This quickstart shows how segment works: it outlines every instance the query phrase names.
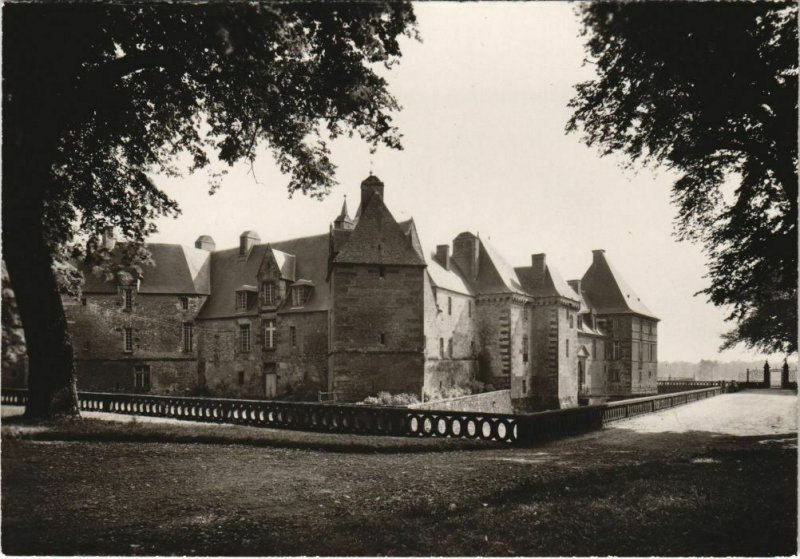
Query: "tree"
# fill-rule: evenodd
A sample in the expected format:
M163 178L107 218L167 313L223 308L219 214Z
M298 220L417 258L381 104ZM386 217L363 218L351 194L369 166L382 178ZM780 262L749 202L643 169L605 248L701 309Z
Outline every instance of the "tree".
M709 286L702 291L713 304L731 309L728 319L737 325L724 336L723 350L740 343L766 351L796 352L797 348L797 241L798 197L797 157L798 91L797 56L798 47L797 4L780 2L738 3L681 3L589 3L579 8L589 60L596 68L596 78L576 86L576 95L569 104L574 110L566 131L580 131L586 144L598 146L602 154L621 153L632 163L662 165L681 174L671 190L678 212L675 224L677 238L700 243L709 259ZM731 183L737 184L734 192L727 191Z
M277 3L244 3L193 5L5 4L3 15L3 254L16 296L30 359L28 417L78 413L73 358L54 266L79 231L97 237L109 226L140 247L157 216L179 213L177 205L150 180L153 173L177 173L176 155L189 153L192 171L208 167L214 156L226 163L254 159L258 144L268 144L281 170L290 177L288 190L323 197L334 183L334 169L326 142L342 134L357 134L375 148L379 144L399 149L399 137L390 113L399 108L375 66L390 66L400 58L399 36L415 34L415 17L409 3L362 3L347 4Z

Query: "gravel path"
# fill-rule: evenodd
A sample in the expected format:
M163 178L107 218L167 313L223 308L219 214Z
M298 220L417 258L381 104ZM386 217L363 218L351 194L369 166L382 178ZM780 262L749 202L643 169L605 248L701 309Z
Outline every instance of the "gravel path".
M797 397L795 391L776 389L759 389L721 395L707 400L631 419L614 425L614 429L632 430L641 433L663 433L667 432L682 433L697 431L743 436L783 434L797 432Z

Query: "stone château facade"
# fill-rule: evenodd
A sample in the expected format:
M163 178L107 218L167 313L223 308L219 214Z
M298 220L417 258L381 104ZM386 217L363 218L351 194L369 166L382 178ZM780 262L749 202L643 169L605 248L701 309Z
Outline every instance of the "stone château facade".
M345 204L326 234L263 244L257 232L245 231L235 248L218 250L210 236L200 236L193 247L167 244L149 244L155 266L145 268L141 281L119 286L87 273L81 301L65 300L81 390L124 391L257 398L335 397L340 401L357 401L381 391L434 395L452 387L465 386L476 380L509 390L518 411L560 408L625 396L656 393L657 320L617 273L603 250L594 250L592 264L581 279L565 282L542 254L534 254L528 267L511 267L488 241L466 231L430 252L423 249L413 220L397 222L385 204L384 184L373 175L362 182L360 206L352 219Z

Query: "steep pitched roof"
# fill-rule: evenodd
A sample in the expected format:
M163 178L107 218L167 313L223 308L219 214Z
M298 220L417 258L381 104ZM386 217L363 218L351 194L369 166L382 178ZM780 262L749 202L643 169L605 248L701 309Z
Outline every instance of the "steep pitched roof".
M435 258L435 251L428 250L426 253L427 271L432 284L439 288L467 295L473 295L474 293L456 264L451 259L449 269L445 269Z
M480 239L478 275L475 282L475 291L481 293L497 293L510 292L524 294L525 292L515 270L488 241Z
M580 297L566 282L555 268L547 264L542 282L538 286L535 280L532 267L524 267L514 268L526 292L532 296L537 297L561 297L576 301L580 301Z
M143 277L139 285L139 293L189 295L210 294L210 252L192 247L173 244L152 243L146 245L154 264L143 268ZM115 293L117 289L116 282L108 282L101 276L96 275L87 269L83 269L84 278L83 293ZM118 243L118 247L122 247L123 243Z
M585 293L588 303L598 314L637 314L658 320L634 292L610 262L604 251L596 249L593 253L593 261L581 280L581 286Z
M398 223L391 214L379 194L375 193L369 199L350 237L334 259L334 263L347 263L424 266L425 262L414 249L411 243Z
M284 278L307 285L311 283L314 287L311 291L303 307L290 310L279 309L279 312L308 312L328 310L328 292L326 280L329 239L328 234L305 237L257 245L252 248L246 260L238 257L238 248L222 250L212 253L211 266L211 277L212 293L198 315L198 320L257 314L257 306L255 300L247 312L237 312L235 305L235 291L245 285L258 285L258 272L264 258L269 256L268 250L274 255ZM293 276L284 268L291 265Z

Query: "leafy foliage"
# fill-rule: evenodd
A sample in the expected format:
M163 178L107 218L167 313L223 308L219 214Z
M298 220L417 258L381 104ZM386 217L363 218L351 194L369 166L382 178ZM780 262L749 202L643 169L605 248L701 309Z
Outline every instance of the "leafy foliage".
M153 218L178 213L178 207L150 178L153 172L178 173L174 157L185 152L191 156L191 171L208 166L213 156L226 163L254 159L258 143L268 143L282 171L290 176L288 190L322 197L334 183L335 167L329 158L327 141L343 133L356 133L371 144L400 148L400 138L389 113L399 107L374 67L379 64L390 66L400 58L398 36L414 33L414 15L409 4L367 3L324 5L308 3L173 5L6 5L5 10L5 113L10 152L35 146L47 165L46 222L54 245L71 239L75 229L100 235L107 226L116 226L126 238L139 242L153 230ZM219 175L211 176L211 190L218 184Z
M413 404L419 403L419 399L417 395L409 393L402 393L392 394L386 391L381 391L375 396L370 396L364 399L362 403L367 405L378 406L407 406Z
M797 3L710 3L590 3L580 7L589 62L596 65L597 78L576 86L576 95L569 105L575 110L566 130L582 132L585 143L598 147L603 155L620 152L632 161L647 165L661 164L681 174L671 191L679 212L675 222L677 238L701 243L710 261L709 287L702 291L712 303L732 309L728 318L737 326L724 336L723 349L741 343L767 351L797 351L797 196L798 50ZM726 185L738 184L732 193Z

